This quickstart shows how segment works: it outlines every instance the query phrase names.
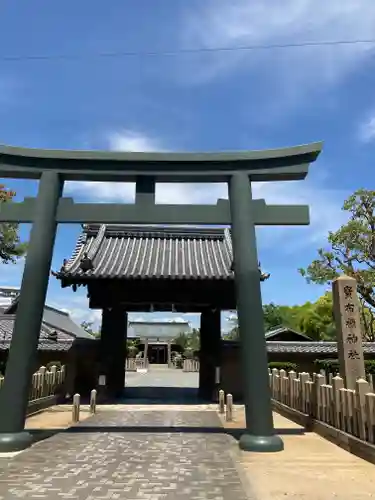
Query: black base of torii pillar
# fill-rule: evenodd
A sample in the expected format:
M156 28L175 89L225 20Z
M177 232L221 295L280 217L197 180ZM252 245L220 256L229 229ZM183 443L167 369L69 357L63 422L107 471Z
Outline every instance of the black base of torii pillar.
M6 369L4 384L0 392L0 452L12 452L24 449L31 445L33 440L31 434L24 430L29 393L36 356L47 290L56 232L56 211L63 187L63 182L58 174L47 170L41 176L33 224L30 237L16 317Z
M237 306L241 351L243 395L244 395L246 422L246 433L241 436L239 444L241 449L246 451L263 452L271 452L282 451L284 447L282 439L275 433L272 414L271 395L269 384L267 354L260 284L254 220L252 212L252 196L251 183L249 177L246 173L239 172L233 174L229 182L229 196L231 213L235 279Z

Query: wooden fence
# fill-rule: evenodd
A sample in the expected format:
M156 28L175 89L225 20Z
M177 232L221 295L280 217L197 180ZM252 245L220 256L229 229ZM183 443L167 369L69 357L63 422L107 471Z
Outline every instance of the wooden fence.
M29 395L29 402L27 414L31 414L42 409L44 409L56 403L56 398L59 388L61 388L65 380L66 370L64 365L59 369L53 365L49 371L46 367L41 367L37 372L33 374ZM0 391L4 381L4 376L0 376Z
M126 372L135 372L140 369L147 369L149 366L149 362L148 358L144 359L145 358L127 358L126 361L125 366Z
M199 372L199 361L192 359L185 359L183 362L183 371L186 372Z
M345 389L343 379L339 376L320 374L297 373L293 371L288 373L284 370L271 369L269 373L270 386L273 399L314 419L318 420L367 442L375 445L375 406L374 377L370 374L367 379L357 379L356 390Z

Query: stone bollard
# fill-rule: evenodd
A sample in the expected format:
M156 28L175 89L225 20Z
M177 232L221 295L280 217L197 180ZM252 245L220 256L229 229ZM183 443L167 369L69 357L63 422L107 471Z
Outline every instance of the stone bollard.
M72 419L73 423L75 423L79 422L80 416L80 396L79 394L75 394L73 397Z
M220 414L224 414L225 412L225 395L224 390L219 390L219 412Z
M226 421L232 421L233 419L233 398L232 394L227 394L226 415Z
M96 413L97 395L97 390L93 389L91 392L90 397L90 412L91 414L95 414Z

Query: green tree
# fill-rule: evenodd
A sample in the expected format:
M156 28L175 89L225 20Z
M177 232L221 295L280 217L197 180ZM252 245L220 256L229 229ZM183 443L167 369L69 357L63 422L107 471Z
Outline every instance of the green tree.
M193 328L191 332L188 335L189 339L188 346L190 348L194 351L198 351L200 348L200 330L195 328Z
M295 305L291 306L283 305L277 306L280 310L283 319L282 326L290 328L299 331L300 329L301 318L306 310L310 307L311 303L307 302L300 305Z
M185 350L188 346L188 341L189 341L187 333L181 332L181 334L180 332L176 338L175 336L174 343L181 347L181 349Z
M239 333L238 320L237 315L232 312L231 316L228 319L228 321L231 326L231 327L230 331L225 334L224 337L225 340L238 340L239 338Z
M325 294L314 303L308 302L301 305L288 306L284 305L267 304L263 306L265 332L280 327L286 327L304 333L315 340L332 340L335 336L335 328L332 311L332 294ZM230 320L234 326L232 328L225 338L229 340L237 340L239 335L237 319L234 315Z
M11 263L15 263L17 259L25 255L27 248L27 244L20 241L18 233L19 227L18 223L0 223L0 261L6 264ZM2 204L11 203L16 193L5 188L4 185L0 185L0 211Z
M330 341L334 340L336 336L336 332L333 314L333 308L332 293L328 292L322 296L314 303L307 303L301 306L299 322L299 330L317 341Z
M368 340L374 338L375 280L375 191L361 189L354 192L343 204L343 210L349 214L349 220L336 231L328 234L329 249L319 248L318 253L318 259L314 260L306 269L299 269L300 274L310 283L322 284L329 283L341 274L347 275L356 279L358 293L362 306L361 310L364 338Z
M139 351L139 349L140 339L127 339L126 345L127 349L127 357L131 358L135 358Z
M274 303L270 303L263 306L264 326L266 332L272 329L276 328L285 324L285 315L282 311L280 307L275 305Z
M192 328L191 332L186 333L182 332L174 339L174 343L180 346L184 350L189 349L195 351L199 350L200 346L200 333L199 329Z
M97 331L93 330L93 322L83 321L80 326L88 333L94 337L96 338L100 338L100 331Z

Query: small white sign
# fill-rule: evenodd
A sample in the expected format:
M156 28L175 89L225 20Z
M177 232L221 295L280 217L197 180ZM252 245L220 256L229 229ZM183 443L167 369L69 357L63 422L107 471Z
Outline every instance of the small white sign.
M105 386L106 384L106 377L105 375L101 375L99 376L99 380L98 382L99 386Z
M218 384L220 383L220 367L215 367L215 383Z

